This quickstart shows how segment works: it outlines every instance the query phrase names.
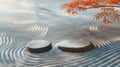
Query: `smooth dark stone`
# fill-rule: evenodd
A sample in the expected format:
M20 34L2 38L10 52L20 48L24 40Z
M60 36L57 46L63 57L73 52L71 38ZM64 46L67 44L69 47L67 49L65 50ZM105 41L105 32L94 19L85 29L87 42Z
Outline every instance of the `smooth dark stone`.
M27 43L26 48L29 52L34 53L40 53L44 52L49 51L52 47L51 43L49 41L39 40L35 40Z
M87 41L85 41L82 39L78 40L74 40L70 39L72 40L65 40L58 43L57 42L57 46L60 50L68 52L84 52L92 50L94 47L95 46L91 43Z

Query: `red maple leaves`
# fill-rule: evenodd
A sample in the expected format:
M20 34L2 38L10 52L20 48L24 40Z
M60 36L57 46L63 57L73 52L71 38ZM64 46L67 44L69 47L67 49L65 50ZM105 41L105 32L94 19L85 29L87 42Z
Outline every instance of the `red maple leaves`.
M116 20L119 21L120 19L120 10L118 10L112 7L116 7L116 5L120 3L120 0L72 0L72 2L66 3L61 6L61 7L66 9L66 13L73 14L77 14L79 10L80 11L83 11L88 9L97 8L99 9L100 7L101 11L101 12L96 14L95 17L97 20L100 19L102 19L102 22L107 24L111 24L112 22L112 21Z
M97 19L102 19L102 22L108 24L110 24L114 21L120 21L120 11L114 8L109 7L111 8L106 7L105 8L101 8L101 12L96 14L95 17Z

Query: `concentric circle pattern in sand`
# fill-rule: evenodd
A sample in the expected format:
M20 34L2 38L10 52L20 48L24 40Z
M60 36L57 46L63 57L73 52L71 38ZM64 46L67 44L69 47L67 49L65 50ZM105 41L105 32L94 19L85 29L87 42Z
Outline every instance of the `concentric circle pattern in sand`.
M117 27L110 27L99 25L95 25L83 24L82 26L76 25L74 28L74 24L72 22L70 23L61 22L57 23L56 19L52 19L52 20L50 23L43 20L38 20L39 18L35 15L23 14L19 14L21 15L17 15L17 18L12 18L13 22L9 23L8 22L8 27L5 26L5 27L0 28L0 66L5 67L48 67L91 67L120 67L120 41L119 28ZM69 39L70 38L76 39L80 38L81 39L82 38L92 42L95 47L93 50L86 52L73 53L67 52L63 52L59 50L56 46L56 44L57 42L65 39ZM36 54L29 53L25 48L26 43L27 43L33 40L48 40L52 43L52 47L53 46L51 50L47 52ZM61 20L61 19L62 18L58 19ZM45 24L42 23L44 22Z

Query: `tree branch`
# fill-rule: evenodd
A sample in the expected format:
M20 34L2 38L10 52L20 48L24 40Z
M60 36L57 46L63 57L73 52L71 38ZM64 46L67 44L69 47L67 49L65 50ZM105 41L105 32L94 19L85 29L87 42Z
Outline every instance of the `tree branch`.
M120 7L120 5L110 5L104 6L106 5L101 5L97 8L104 7ZM84 9L90 9L94 7L88 7Z
M120 7L120 5L110 5L106 6L104 5L100 5L100 7Z

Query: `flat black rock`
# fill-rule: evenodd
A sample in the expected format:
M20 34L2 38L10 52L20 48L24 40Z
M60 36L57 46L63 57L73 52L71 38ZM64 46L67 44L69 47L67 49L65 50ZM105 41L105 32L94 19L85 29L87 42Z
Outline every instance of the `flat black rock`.
M81 39L77 40L71 39L67 40L64 40L58 43L57 42L57 46L60 50L70 52L83 52L92 50L94 47L95 46L91 43L85 40Z
M49 41L41 40L33 40L35 41L28 42L25 47L26 47L27 50L31 53L40 53L44 52L49 51L52 47L51 43Z

